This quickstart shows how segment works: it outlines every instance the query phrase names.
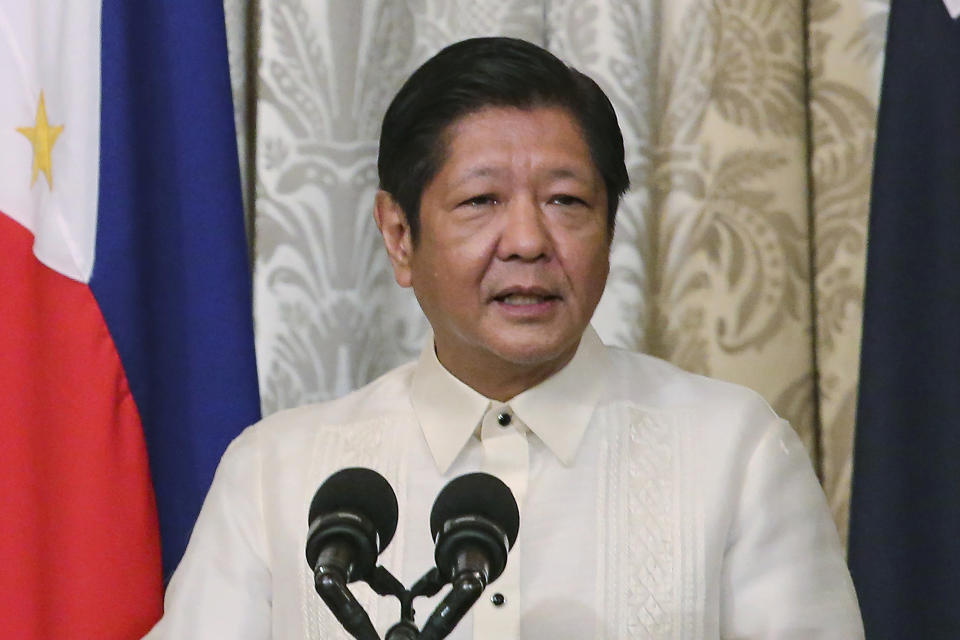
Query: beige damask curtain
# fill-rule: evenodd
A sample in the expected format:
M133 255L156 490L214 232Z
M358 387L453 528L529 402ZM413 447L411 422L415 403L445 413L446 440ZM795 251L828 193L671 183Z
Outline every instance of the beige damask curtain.
M264 413L345 393L416 354L427 327L411 295L395 286L370 213L377 182L375 162L379 122L391 96L416 65L452 41L476 35L512 35L541 44L598 80L615 104L625 136L632 187L619 212L609 286L593 321L606 341L651 353L691 370L755 387L798 431L811 452L842 532L846 528L864 269L865 234L874 127L887 7L884 0L266 0L251 4L226 0L240 142L251 218L258 360Z

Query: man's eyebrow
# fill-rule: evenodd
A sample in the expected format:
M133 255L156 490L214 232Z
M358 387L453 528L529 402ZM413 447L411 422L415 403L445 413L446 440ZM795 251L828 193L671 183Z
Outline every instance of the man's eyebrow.
M574 168L566 167L551 168L546 174L548 178L561 179L570 178L585 181L589 181L591 177Z
M495 177L509 173L509 169L486 165L471 168L451 184L452 187L456 188L473 179L482 178ZM544 173L545 177L553 180L572 179L586 183L593 183L592 177L589 173L574 167L563 166L547 169Z
M483 166L474 167L470 169L452 184L453 187L459 187L464 183L472 179L479 178L494 177L506 173L505 169L485 165Z

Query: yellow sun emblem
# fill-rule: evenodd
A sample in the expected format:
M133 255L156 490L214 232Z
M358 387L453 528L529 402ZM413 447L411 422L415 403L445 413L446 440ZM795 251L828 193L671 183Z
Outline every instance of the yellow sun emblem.
M36 114L35 127L17 127L16 130L27 138L33 146L34 153L33 158L31 188L36 182L39 172L43 172L46 177L50 191L53 187L51 152L58 137L64 129L64 125L50 126L48 122L43 92L41 91Z

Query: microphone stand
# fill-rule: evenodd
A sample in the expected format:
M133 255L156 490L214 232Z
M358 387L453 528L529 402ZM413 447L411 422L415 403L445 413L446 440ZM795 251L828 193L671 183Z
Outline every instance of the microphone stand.
M492 573L494 579L499 576L506 561L507 538L499 527L479 517L469 517L451 521L442 543L438 547L442 552L437 563L445 568L433 567L408 590L383 565L377 565L364 580L377 595L397 597L400 605L400 620L387 631L385 640L441 640L447 637L482 594ZM322 585L330 586L329 577L317 572L317 590L347 630L358 640L380 640L370 621L341 579L337 582L337 589L324 593L321 589ZM433 597L447 584L451 584L451 590L436 608L421 630L415 625L413 600L420 596ZM502 547L497 554L497 537L502 538ZM491 568L491 556L497 566ZM464 530L463 524L471 525Z
M380 565L377 565L367 583L376 594L383 596L394 596L399 600L401 611L401 620L387 631L385 640L416 640L419 636L419 632L414 622L414 611L412 607L413 596L390 572Z
M415 598L423 596L430 597L439 592L446 583L441 576L438 569L434 568L430 570L416 582L410 590L405 589L401 583L384 568L378 565L367 583L380 596L395 596L399 600L401 611L401 620L390 628L386 633L385 640L416 640L421 637L420 632L414 621L415 612L412 605Z
M425 574L408 590L383 566L377 565L366 582L374 592L381 596L393 596L399 600L402 619L388 630L384 640L418 640L429 636L423 636L415 623L414 617L413 600L418 597L433 597L449 582L442 578L440 571L435 567ZM452 592L442 604L451 605L447 601L456 596ZM444 637L453 629L453 625L443 635L438 637ZM366 640L371 636L363 635L362 640ZM468 604L463 610L469 608Z

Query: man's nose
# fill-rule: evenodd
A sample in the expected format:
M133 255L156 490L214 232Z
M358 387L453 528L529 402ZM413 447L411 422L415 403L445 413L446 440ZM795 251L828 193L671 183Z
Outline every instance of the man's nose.
M497 255L502 260L516 259L515 260L533 261L549 257L552 252L552 241L542 207L533 197L515 198L504 211L504 220Z

